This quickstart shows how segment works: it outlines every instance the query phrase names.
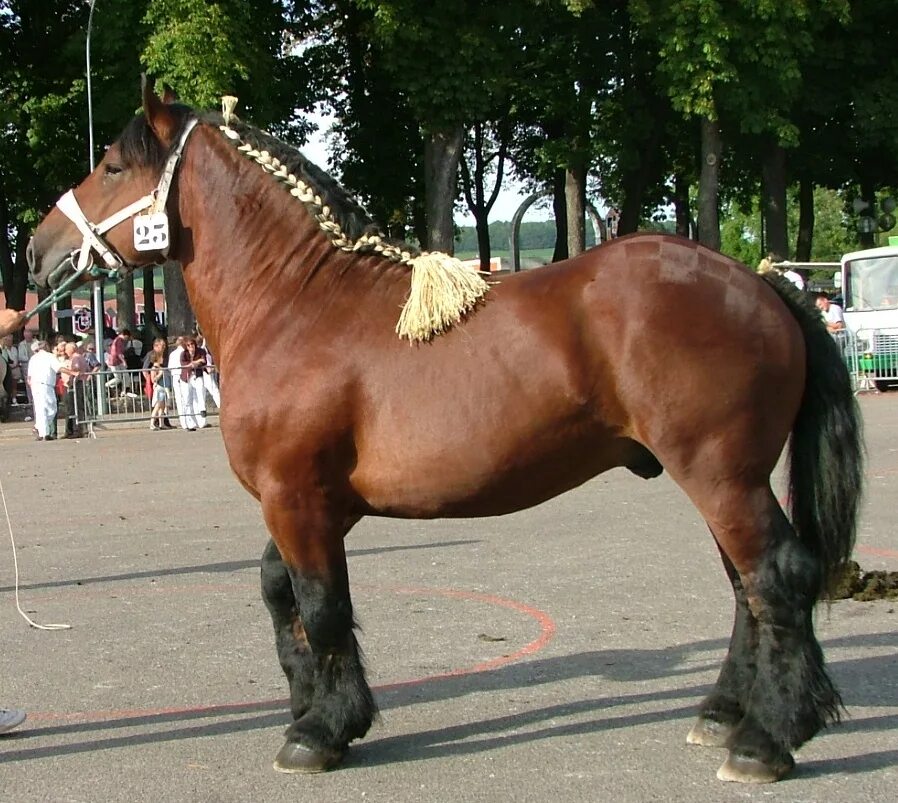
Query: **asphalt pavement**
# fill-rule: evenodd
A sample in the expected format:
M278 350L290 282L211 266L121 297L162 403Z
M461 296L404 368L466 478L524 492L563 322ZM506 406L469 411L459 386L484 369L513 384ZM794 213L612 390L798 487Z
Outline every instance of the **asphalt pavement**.
M834 801L854 803L895 799L898 786L898 607L897 601L841 602L818 609L817 631L849 711L844 721L799 750L795 775L775 785L755 787L721 783L714 775L725 754L684 743L698 705L716 678L733 619L731 594L710 536L691 504L666 476L646 482L618 469L537 508L497 519L422 521L363 520L347 539L354 598L369 674L382 714L366 738L354 744L342 769L320 776L284 776L270 767L288 723L286 686L274 653L272 628L258 590L258 561L266 540L259 508L230 474L218 428L192 433L121 429L101 431L96 439L35 443L28 423L0 426L0 476L15 539L21 608L36 622L71 624L71 630L44 631L30 627L16 610L12 553L6 533L0 535L0 705L25 707L30 715L23 727L0 739L0 800L21 803L52 801L386 801L620 801ZM865 569L898 569L898 392L861 398L870 457L856 558Z

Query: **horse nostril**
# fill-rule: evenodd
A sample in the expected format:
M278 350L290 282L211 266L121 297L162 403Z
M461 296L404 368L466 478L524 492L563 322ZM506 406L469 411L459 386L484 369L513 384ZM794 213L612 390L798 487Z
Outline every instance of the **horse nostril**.
M34 249L33 242L33 238L29 240L26 249L26 261L30 272L34 274L35 264Z

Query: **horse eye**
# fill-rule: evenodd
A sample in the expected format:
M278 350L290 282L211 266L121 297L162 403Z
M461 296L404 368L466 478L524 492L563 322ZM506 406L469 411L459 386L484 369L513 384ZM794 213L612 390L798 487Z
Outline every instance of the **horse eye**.
M110 164L105 166L105 175L110 176L116 175L120 174L123 170L123 169L120 165Z

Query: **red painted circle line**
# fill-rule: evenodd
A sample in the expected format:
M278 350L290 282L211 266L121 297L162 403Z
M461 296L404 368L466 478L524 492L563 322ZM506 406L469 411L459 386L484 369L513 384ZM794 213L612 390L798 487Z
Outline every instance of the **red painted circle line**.
M862 545L857 545L856 550L861 553L877 557L894 558L898 559L898 550Z
M356 583L356 587L372 590L382 590L404 595L441 597L452 600L473 601L504 608L526 616L536 621L540 629L538 636L515 652L468 667L372 687L374 691L385 691L493 670L536 653L546 647L555 635L556 625L548 614L532 606L501 596L461 590L418 587L380 587ZM245 712L254 708L263 708L275 705L289 706L289 698L275 698L264 700L236 702L196 706L109 710L105 711L64 713L40 712L29 714L29 722L68 721L87 722L192 713L224 713L237 710Z

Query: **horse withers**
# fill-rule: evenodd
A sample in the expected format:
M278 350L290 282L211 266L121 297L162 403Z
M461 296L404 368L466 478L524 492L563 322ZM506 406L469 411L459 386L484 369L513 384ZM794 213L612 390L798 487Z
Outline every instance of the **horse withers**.
M142 110L89 176L38 226L27 252L35 282L55 286L94 256L122 274L166 257L180 262L194 310L218 361L224 384L220 425L231 467L242 485L259 500L271 539L262 558L262 593L273 620L278 656L289 683L293 720L274 766L288 772L318 772L339 765L351 741L366 735L376 711L356 642L344 543L348 531L364 516L415 518L491 516L531 507L618 465L647 478L666 470L688 496L710 527L735 594L735 621L727 657L687 741L728 750L719 778L755 782L778 780L794 767L792 752L839 715L841 700L827 674L811 615L831 576L851 554L862 474L858 415L847 372L816 311L796 292L694 242L656 233L623 237L569 260L486 284L447 258L387 241L342 188L293 149L226 113L204 114L161 100L145 83ZM771 491L770 474L791 438L789 518Z

